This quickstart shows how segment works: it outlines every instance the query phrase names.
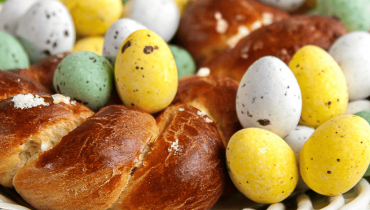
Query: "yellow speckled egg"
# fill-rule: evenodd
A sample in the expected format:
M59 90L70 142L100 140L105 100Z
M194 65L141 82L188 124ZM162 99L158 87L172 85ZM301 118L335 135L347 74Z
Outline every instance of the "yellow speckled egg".
M345 77L339 66L331 56L324 50L316 46L308 45L299 50L293 57L289 64L290 67L298 81L302 94L302 112L300 120L300 124L315 128L322 124L326 121L334 117L344 114L347 108L348 102L348 92Z
M227 165L230 176L233 182L240 192L253 201L260 203L274 203L282 201L292 193L296 186L298 178L298 170L294 153L285 141L278 136L271 132L260 128L247 128L239 131L232 136L228 144L226 153Z
M70 12L72 16L75 26L77 34L85 36L98 35L103 35L107 30L111 24L112 24L121 17L123 5L121 0L59 0L64 3Z
M368 167L370 159L370 127L366 120L360 117L352 115L343 115L332 119L319 126L304 145L301 151L299 159L300 172L303 180L311 189L320 194L328 196L335 196L346 192L359 182Z
M167 107L173 100L177 90L178 84L178 78L176 64L173 56L166 42L158 35L154 32L149 30L143 29L132 33L125 41L122 45L117 55L115 66L115 77L117 92L125 105L138 107L149 113L155 113Z
M73 52L86 51L94 52L95 53L99 55L102 55L102 51L104 42L104 37L100 36L93 36L89 37L86 37L81 39L76 42L74 48L73 47Z

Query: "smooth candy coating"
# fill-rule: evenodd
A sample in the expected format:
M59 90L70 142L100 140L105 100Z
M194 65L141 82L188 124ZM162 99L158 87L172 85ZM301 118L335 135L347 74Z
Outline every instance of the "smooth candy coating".
M282 201L290 195L296 186L298 178L298 170L294 153L285 141L273 133L263 129L255 128L249 128L240 130L232 136L228 144L226 152L227 165L230 176L237 189L250 199L259 203L274 203Z
M330 16L334 16L340 19L343 23L345 27L349 31L354 31L358 30L367 31L370 29L370 18L369 14L370 8L370 1L366 0L318 0L316 9L311 13L318 14Z
M168 45L173 55L175 60L179 78L183 76L190 75L195 73L196 67L195 63L190 53L183 48L176 45L170 44Z
M237 94L236 103L237 117L244 128L254 127L262 128L270 131L283 138L289 134L297 125L301 116L302 104L302 98L300 88L296 79L291 71L285 63L276 57L270 56L265 56L253 63L246 72L240 82Z
M4 31L0 31L0 69L3 70L7 70L21 68L28 68L30 64L29 59L27 53L23 47L16 38Z
M355 115L362 117L364 119L370 124L370 110L363 110L365 111L361 111L354 114ZM368 167L364 175L364 177L366 177L370 176L370 167Z
M31 63L35 63L39 60L49 55L55 55L61 53L67 52L72 50L75 42L75 28L71 17L67 9L60 1L54 0L50 0L46 1L40 1L33 5L19 21L16 33L29 55Z
M64 58L58 66L54 74L53 83L54 88L57 92L70 97L95 111L99 110L101 108L107 103L113 88L113 68L109 61L102 57L92 52L86 51L73 53Z
M326 121L334 117L344 114L347 108L348 100L348 94L346 81L342 71L333 58L325 51L321 48L311 45L307 45L299 50L293 57L289 64L289 66L297 79L302 93L302 99L303 103L301 119L300 120L300 124L312 127L317 127Z
M73 18L76 28L77 34L85 36L102 35L105 33L112 23L119 19L122 13L122 8L123 8L121 0L60 0L65 4L69 10Z
M10 1L6 1L3 5L3 9L0 12L0 30L5 31L13 35L15 35L16 30L20 19L28 10L34 4L40 0L8 0Z
M180 16L179 9L176 4L173 0L131 0L129 3L129 7L127 13L127 17L135 20L141 23L149 29L153 31L163 38L166 42L170 41L176 32L180 21Z
M87 37L83 38L76 42L76 43L73 49L73 52L86 51L94 52L95 53L99 55L102 55L103 44L104 42L104 38L100 36L90 36L92 37Z
M328 196L332 196L339 195L346 192L359 182L368 167L370 160L370 127L367 121L360 117L353 115L343 115L332 119L319 126L303 146L300 155L299 166L301 175L304 181L311 189L320 194Z
M370 110L370 101L366 100L358 100L356 101L352 101L348 103L348 106L346 111L345 114L349 114L348 115L367 110Z
M122 44L127 38L130 35L134 32L141 29L146 29L146 27L142 25L142 24L134 20L127 18L122 18L113 23L109 28L105 34L104 37L103 56L106 57L114 66L116 59L116 57Z
M292 11L296 9L302 5L305 1L306 0L259 0L263 2L271 5L286 11Z
M123 44L119 51L115 65L115 78L117 91L121 99L126 106L133 106L138 107L149 113L155 113L165 108L171 103L175 96L178 85L178 78L175 60L166 42L157 34L149 30L143 29L135 32L130 35Z
M369 32L358 31L352 32L345 35L336 40L329 50L329 54L334 58L341 68L343 72L346 79L348 85L349 99L354 100L364 99L370 95L370 61L369 57L370 53L370 36Z

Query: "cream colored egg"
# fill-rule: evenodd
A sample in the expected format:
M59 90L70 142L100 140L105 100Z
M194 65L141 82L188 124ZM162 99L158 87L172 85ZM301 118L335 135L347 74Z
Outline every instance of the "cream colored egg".
M149 113L155 113L167 107L173 100L177 90L178 84L178 78L176 64L173 56L167 44L162 38L152 31L144 29L135 32L130 35L122 45L117 55L115 66L115 77L117 92L125 105L130 106L138 107Z
M298 81L302 94L302 112L300 120L300 124L315 128L322 124L326 121L334 117L344 114L347 108L348 102L348 97L347 84L344 75L339 66L331 56L324 50L316 46L308 45L299 50L293 57L289 65Z
M290 195L296 186L298 178L298 171L294 153L285 141L275 134L266 130L258 128L248 128L239 131L232 136L228 144L226 153L227 165L230 176L233 182L240 192L252 200L259 203L274 203L282 201Z
M311 189L320 194L328 196L335 196L346 192L359 182L368 167L370 159L370 127L366 120L360 117L352 115L344 115L332 119L319 126L305 144L301 150L299 162L300 172L303 180Z

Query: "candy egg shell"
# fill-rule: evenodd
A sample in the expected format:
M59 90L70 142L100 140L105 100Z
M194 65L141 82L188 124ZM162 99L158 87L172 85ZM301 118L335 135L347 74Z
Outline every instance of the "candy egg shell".
M97 111L107 103L113 88L113 68L109 61L102 57L92 52L86 51L73 53L64 58L58 66L54 74L53 83L54 88L57 92L70 97L75 100L85 105L94 111Z
M23 47L16 38L6 32L2 31L0 31L0 68L1 70L5 70L21 68L28 68L30 64L28 56L24 48Z
M2 30L7 32L13 35L15 35L16 29L18 25L18 22L23 15L27 12L29 8L37 2L40 0L9 0L4 3L3 8L0 13L0 30Z
M300 49L293 57L289 64L289 66L297 79L302 92L302 99L303 103L300 124L312 127L316 127L328 120L334 117L344 114L347 108L348 100L347 84L343 73L338 65L332 57L324 50L316 46L311 45L307 45Z
M340 19L343 23L347 31L354 31L358 30L367 31L370 29L370 16L368 15L370 10L370 1L366 0L356 0L352 1L344 0L321 0L317 2L317 8L311 13L315 14L319 14L329 16L334 16Z
M103 56L110 60L113 65L115 64L116 57L120 48L122 44L127 38L130 35L134 32L141 29L146 29L146 27L134 20L127 18L122 18L113 23L106 32L104 37Z
M298 164L300 151L305 143L309 138L315 130L316 129L314 129L310 127L298 125L289 135L284 138L284 139L293 151L295 155L297 162L297 166ZM303 182L302 178L300 177L297 184L296 190L304 191L309 189L307 185Z
M354 114L355 115L362 117L364 119L370 124L370 110L363 110L365 111L361 111ZM370 167L368 167L364 175L364 177L366 177L370 176Z
M153 31L163 38L166 42L170 41L176 32L179 24L180 18L179 9L176 4L173 0L132 0L128 2L129 6L128 17L137 21L143 24L149 29Z
M346 111L345 114L354 114L358 112L360 112L366 110L370 110L370 101L366 100L358 100L356 101L352 101L348 103L348 106Z
M342 115L332 119L319 126L305 144L301 150L299 164L301 175L304 181L311 189L320 194L328 196L335 196L346 192L359 182L368 167L370 159L370 127L367 121L360 117L353 115Z
M334 58L341 68L346 79L348 85L349 99L354 100L364 99L370 95L370 60L367 55L370 55L370 35L368 32L356 31L345 35L336 40L329 50L330 55Z
M298 170L295 158L294 153L285 141L273 133L263 129L255 128L249 128L240 130L232 136L228 144L226 152L227 165L230 176L237 189L250 199L259 203L275 203L283 200L291 194L296 186L298 178Z
M19 21L16 33L29 55L32 64L43 58L48 55L54 55L72 50L75 42L75 31L72 19L66 7L61 2L54 0L50 0L46 1L40 1L33 5Z
M66 6L69 10L73 18L75 25L77 34L84 36L103 35L107 30L115 21L119 19L122 13L122 8L123 8L121 0L91 0L87 1L77 0L61 0Z
M296 79L291 71L286 64L276 57L266 56L253 63L244 75L239 85L236 102L237 114L240 121L243 127L257 127L266 129L274 133L283 138L291 132L297 125L301 114L302 104L301 92Z
M183 76L194 74L196 69L196 65L190 53L183 48L176 45L169 44L169 47L174 57L176 64L179 78Z
M115 67L115 78L117 91L121 99L126 106L133 106L138 107L150 113L155 113L167 107L173 100L177 90L178 82L178 76L175 61L171 52L166 42L157 34L149 30L143 29L135 32L130 35L123 44L117 56Z
M265 3L269 4L286 11L292 11L296 9L302 5L305 1L306 0L259 0Z
M100 36L92 36L90 37L86 37L81 39L76 42L74 48L73 47L73 52L86 51L90 51L100 55L102 54L103 45L104 41L104 38Z

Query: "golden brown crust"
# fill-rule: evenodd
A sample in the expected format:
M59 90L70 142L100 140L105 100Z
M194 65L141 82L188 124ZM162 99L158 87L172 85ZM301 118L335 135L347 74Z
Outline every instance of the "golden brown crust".
M158 138L152 144L142 166L136 169L131 177L127 186L117 201L112 207L112 209L133 209L137 210L144 209L183 209L210 209L221 195L224 185L224 148L216 127L214 123L207 122L207 116L203 115L199 115L199 110L193 107L186 105L175 105L169 107L157 118L160 134Z
M0 101L14 96L19 94L34 93L39 93L39 94L43 93L50 94L51 92L43 86L37 82L28 79L18 75L11 73L11 70L7 71L1 71L0 69Z
M48 89L50 93L55 93L55 91L53 87L53 79L54 73L56 69L59 64L69 53L65 53L61 54L48 56L47 57L42 59L35 64L31 65L28 69L20 69L8 70L11 72L19 75L39 83Z
M210 68L211 74L228 77L240 81L242 77L252 63L264 56L270 55L278 57L288 64L294 54L302 47L306 45L315 45L328 50L335 40L347 32L340 21L333 18L315 15L316 16L294 16L261 28L253 32L248 36L242 39L233 49L225 51L205 62L202 66Z
M238 27L244 26L249 32L263 25L267 25L275 21L283 19L288 17L288 14L280 10L253 0L197 0L190 5L182 16L177 34L175 38L175 43L183 47L188 50L198 64L215 54L235 45L242 36L238 37L239 30L244 30ZM226 21L227 27L224 22L224 21Z
M39 209L107 209L117 198L126 185L131 171L139 160L140 155L144 149L148 141L157 136L158 129L154 118L148 114L121 106L109 106L102 109L87 121L64 137L57 146L41 155L38 159L19 169L14 179L14 185L19 194L29 203Z
M0 162L0 184L7 187L12 187L12 179L18 168L22 166L28 161L37 158L38 154L44 149L51 147L59 142L61 138L80 124L87 118L93 114L93 112L81 104L74 105L62 103L54 104L52 98L48 95L40 95L49 106L40 105L36 107L24 109L16 108L14 106L13 98L9 98L0 102Z
M184 103L195 107L206 112L209 117L216 123L219 132L224 144L225 148L231 136L236 132L242 128L238 119L236 112L236 102L235 100L239 84L235 81L229 78L211 75L204 77L200 77L195 75L180 79L177 93L172 104L179 103Z

